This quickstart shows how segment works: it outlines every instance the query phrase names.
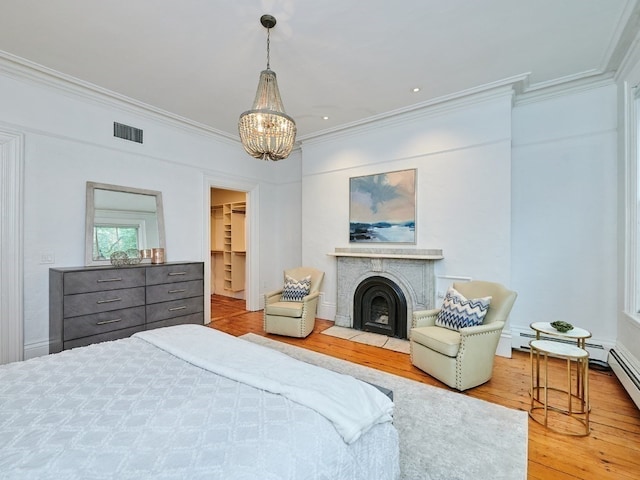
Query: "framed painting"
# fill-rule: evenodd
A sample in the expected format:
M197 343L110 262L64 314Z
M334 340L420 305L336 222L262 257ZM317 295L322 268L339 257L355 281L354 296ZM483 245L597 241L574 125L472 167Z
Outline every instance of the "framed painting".
M350 210L350 242L357 243L415 243L416 203L416 169L397 171L349 178Z

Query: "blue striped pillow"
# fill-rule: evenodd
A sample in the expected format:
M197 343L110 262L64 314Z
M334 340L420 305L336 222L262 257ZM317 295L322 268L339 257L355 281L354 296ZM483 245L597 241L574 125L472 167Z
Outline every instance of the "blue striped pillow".
M435 321L435 325L458 331L463 328L482 324L487 312L492 298L491 296L474 299L467 299L459 292L452 287L449 287L441 309Z
M285 274L285 283L281 297L281 301L286 302L302 302L303 298L310 293L311 283L311 275L307 276L300 280L297 280Z

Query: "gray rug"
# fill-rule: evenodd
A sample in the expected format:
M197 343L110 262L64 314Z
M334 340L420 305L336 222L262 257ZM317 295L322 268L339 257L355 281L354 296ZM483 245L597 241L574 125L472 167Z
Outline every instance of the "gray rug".
M401 475L401 480L448 480L487 479L526 480L527 457L528 416L526 412L511 409L383 372L252 334L246 334L240 338L284 352L295 358L364 380L393 390L395 407L394 412L394 424L399 431Z

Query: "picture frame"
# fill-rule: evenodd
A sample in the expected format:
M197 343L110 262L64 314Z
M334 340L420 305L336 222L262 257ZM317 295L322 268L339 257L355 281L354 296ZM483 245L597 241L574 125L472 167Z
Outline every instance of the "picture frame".
M416 169L408 169L349 178L349 185L350 207L349 206L350 243L391 243L416 244Z

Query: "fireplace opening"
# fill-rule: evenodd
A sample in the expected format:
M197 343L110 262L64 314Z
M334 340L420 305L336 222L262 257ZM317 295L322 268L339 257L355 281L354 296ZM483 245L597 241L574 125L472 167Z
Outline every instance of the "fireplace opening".
M354 310L353 329L377 333L398 338L407 338L406 332L407 328L407 304L404 294L398 285L387 278L379 276L371 276L362 281L356 289L354 296Z

